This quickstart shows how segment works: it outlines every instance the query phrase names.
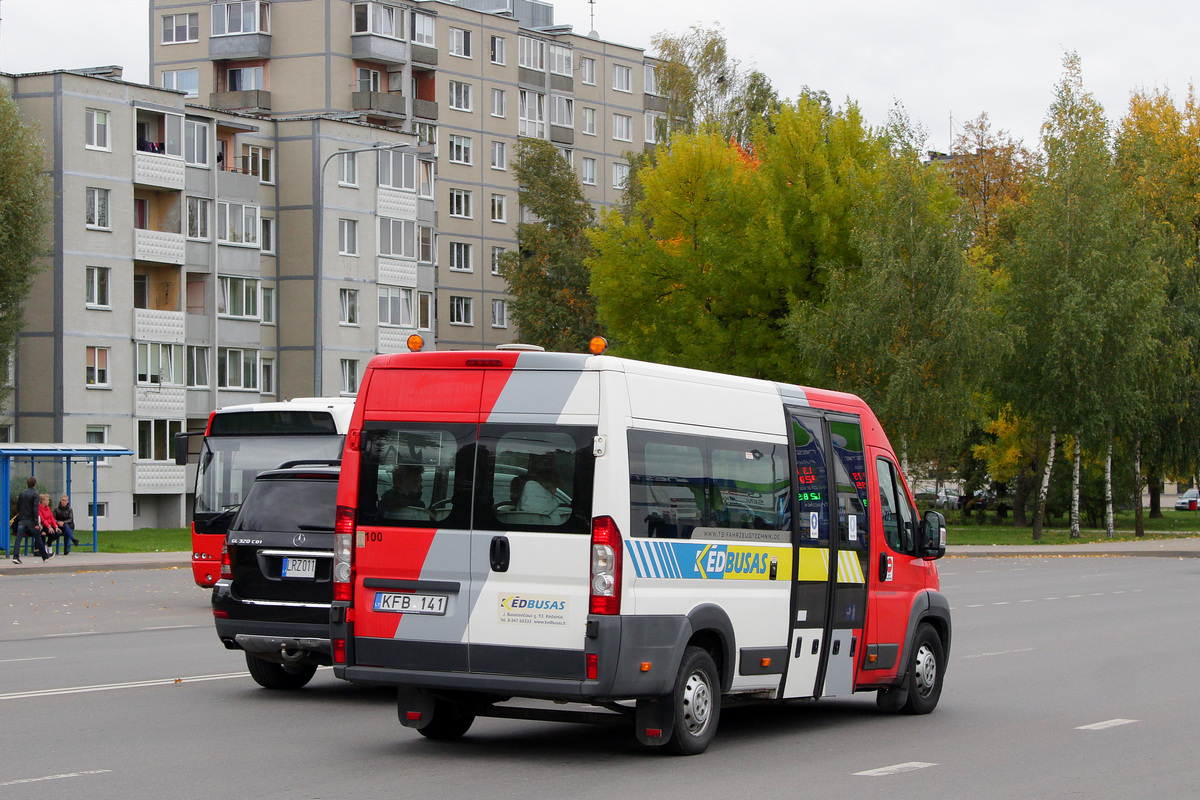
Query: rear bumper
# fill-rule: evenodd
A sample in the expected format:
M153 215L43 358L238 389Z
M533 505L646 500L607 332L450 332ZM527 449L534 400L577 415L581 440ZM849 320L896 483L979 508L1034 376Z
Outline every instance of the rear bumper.
M264 659L281 663L303 662L330 665L332 661L328 604L249 600L236 597L231 591L230 582L224 579L215 586L212 598L213 610L222 616L214 616L216 633L228 649L240 649Z

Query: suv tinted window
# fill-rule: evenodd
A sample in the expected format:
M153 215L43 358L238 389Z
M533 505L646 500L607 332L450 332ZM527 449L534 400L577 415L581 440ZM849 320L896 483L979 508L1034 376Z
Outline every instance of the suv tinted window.
M336 505L337 480L332 477L324 480L287 480L273 479L257 481L253 486L231 529L245 531L333 531Z

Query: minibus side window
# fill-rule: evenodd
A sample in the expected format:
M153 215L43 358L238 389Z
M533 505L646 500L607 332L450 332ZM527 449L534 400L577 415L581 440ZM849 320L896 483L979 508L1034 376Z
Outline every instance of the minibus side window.
M828 481L820 420L793 414L791 418L795 453L799 516L797 528L800 545L829 546L829 504L826 497ZM815 517L818 526L814 529L812 523Z
M527 530L563 533L590 533L592 512L593 454L594 427L487 424L480 431L479 474L475 489L477 507L475 527L491 530Z
M855 543L865 549L869 549L868 509L868 494L865 458L860 425L850 422L831 420L830 425L836 480L838 515L843 535L841 541Z
M909 504L897 468L886 458L878 458L877 465L880 493L880 500L885 537L889 545L894 551L902 553L912 553L915 549L915 519L913 509Z
M366 423L362 436L359 483L358 519L361 524L404 527L470 527L470 480L474 459L475 425L463 424Z
M704 524L703 518L707 507L703 439L698 437L656 437L631 430L629 455L631 507L631 536L643 537L688 539L696 527Z
M790 527L790 505L788 501L791 483L782 446L734 442L708 438L712 486L709 498L709 524L715 527L768 530L783 530Z

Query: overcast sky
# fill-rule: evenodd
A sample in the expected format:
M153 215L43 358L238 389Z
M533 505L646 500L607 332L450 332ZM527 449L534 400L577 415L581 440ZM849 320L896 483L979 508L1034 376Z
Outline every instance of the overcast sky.
M555 20L585 34L594 27L603 39L649 49L651 37L660 32L683 33L692 25L722 26L734 58L765 73L783 98L795 98L804 86L826 90L837 104L849 98L860 105L869 123L880 126L897 100L929 131L931 148L945 150L962 123L986 111L994 124L1035 147L1065 50L1077 51L1082 60L1085 87L1096 95L1114 122L1124 114L1132 89L1166 87L1181 102L1197 70L1196 32L1200 30L1200 3L1114 0L1010 0L1006 3L933 0L605 0L556 0ZM0 71L12 73L121 63L129 80L148 81L148 0L0 0Z

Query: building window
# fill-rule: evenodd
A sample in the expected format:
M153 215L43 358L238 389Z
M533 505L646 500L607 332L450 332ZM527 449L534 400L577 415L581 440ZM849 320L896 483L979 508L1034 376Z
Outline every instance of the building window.
M563 75L569 77L573 77L572 60L572 53L571 49L560 45L552 45L549 46L549 52L550 72L554 74Z
M273 395L276 393L275 384L275 358L260 358L260 383L259 387L262 394Z
M257 351L234 348L217 348L217 382L218 388L229 389L256 389L258 376Z
M581 182L586 185L596 185L596 172L597 162L595 158L587 157L583 157L581 163Z
M491 255L490 270L492 275L497 276L501 275L501 258L506 251L504 247L493 246L491 249Z
M613 64L613 89L617 91L626 92L632 92L632 68L626 65Z
M182 420L174 420L156 419L154 420L138 420L137 458L141 460L170 461L174 459L174 434L184 431L184 424Z
M196 166L208 166L208 134L209 128L208 123L190 120L186 120L185 125L185 148L184 155L186 164Z
M504 89L493 88L491 91L491 116L502 118L506 116L506 93Z
M632 141L632 116L614 113L613 116L613 139L617 141Z
M388 326L412 327L412 289L399 287L380 285L378 289L379 309L379 325Z
M209 384L208 379L208 361L209 351L208 347L188 345L186 349L186 371L185 375L186 385L190 388L207 388Z
M596 59L588 57L581 57L580 62L581 82L588 85L596 85Z
M199 90L199 72L197 68L188 70L174 70L164 71L161 75L161 85L165 88L185 92L186 98L198 98Z
M373 2L366 3L356 3L353 8L353 33L358 34L367 33L392 38L402 38L402 31L397 26L396 11L395 7ZM403 15L399 18L402 22Z
M340 306L340 323L344 325L348 325L359 326L359 290L342 288L339 292Z
M560 95L552 95L551 100L551 124L563 127L573 127L573 100L568 97Z
M402 152L384 150L378 153L378 182L381 187L409 190L416 189L416 168L417 160L415 154Z
M647 112L644 116L645 134L645 141L648 143L657 143L661 141L660 136L665 134L665 129L666 119L665 115Z
M412 17L412 39L413 43L425 45L431 47L435 46L435 19L431 15L413 12Z
M453 163L465 164L468 165L472 164L472 140L470 137L458 135L450 135L449 140L449 161Z
M491 221L501 223L506 222L506 197L502 194L491 194Z
M434 199L434 163L430 161L418 161L419 174L418 196L424 198Z
M627 188L630 166L625 162L613 163L613 179L612 188L623 190Z
M108 444L109 436L109 425L87 425L85 429L85 443L91 445L103 445ZM105 466L109 464L108 458L98 458L96 464Z
M644 67L644 92L647 94L656 95L660 95L658 84L657 74L655 65L647 64Z
M340 359L341 375L341 383L340 390L342 395L351 395L357 392L359 384L359 361L354 359Z
M506 41L503 37L497 36L491 36L490 41L490 55L491 63L499 65L506 65Z
M435 156L437 152L437 128L436 124L426 122L414 121L413 127L413 131L416 135L420 145L427 145L432 147Z
M137 342L136 347L137 369L137 383L145 385L184 385L185 377L184 350L183 345L177 345L148 342Z
M458 242L451 242L450 247L450 269L453 271L468 272L472 272L472 245L468 243Z
M506 305L506 300L502 299L493 299L491 302L491 326L494 328L507 328Z
M261 227L260 248L263 253L274 253L275 249L275 219L264 217L261 220Z
M265 90L265 73L262 66L254 67L229 67L226 73L226 92Z
M357 221L348 219L339 219L339 254L347 256L358 256L357 237Z
M264 324L273 325L275 322L275 289L271 287L262 286L260 290L260 321Z
M88 516L96 519L105 518L107 515L107 502L93 502L89 501L87 504L87 508ZM107 464L106 458L102 463Z
M418 327L422 330L431 330L433 319L433 295L429 292L420 292L418 295Z
M212 36L218 36L270 32L269 19L270 3L259 0L244 0L244 2L215 3L212 7Z
M595 108L587 107L582 108L582 133L593 136L596 135L596 127L597 113Z
M491 144L491 166L493 169L506 170L506 143L501 141L493 141Z
M379 217L379 239L378 248L380 256L412 259L416 257L416 222L409 220L401 220Z
M110 150L109 125L109 112L92 109L87 109L85 113L86 123L86 146L90 149Z
M255 206L217 201L217 238L219 242L234 244L257 245L257 240L259 225L259 208Z
M86 351L86 383L87 387L103 388L109 386L108 360L109 349L104 347L87 346Z
M556 150L563 159L568 165L573 167L573 149L561 146L556 146Z
M418 260L423 263L433 263L435 252L435 244L436 238L433 228L426 226L418 226L417 230L418 240Z
M207 199L188 196L186 200L187 230L188 238L207 241L210 237L209 226L211 208L210 210L211 201Z
M519 36L519 66L540 71L545 70L545 42L525 36Z
M450 296L450 324L468 326L473 325L472 298L468 297L454 296Z
M472 58L472 49L471 32L466 30L453 27L449 27L449 54L455 56L465 58Z
M472 192L468 190L451 188L449 191L449 214L452 217L467 218L472 218Z
M350 187L357 187L357 153L341 153L338 157L338 185Z
M88 228L110 230L109 207L110 190L99 188L87 187L86 192L86 202L85 223Z
M361 67L356 68L356 91L361 92L380 92L382 85L382 71Z
M545 138L545 95L528 90L520 89L519 94L519 135L535 138Z
M187 14L162 15L162 44L172 44L198 41L198 13L185 13Z
M219 315L249 319L258 319L258 313L257 307L259 290L259 283L258 279L239 277L219 277L218 286L217 310Z
M111 269L107 267L96 267L88 266L86 270L85 304L88 308L105 309L111 308L109 289Z
M449 107L456 110L467 111L472 111L471 84L453 80L449 82Z
M245 172L259 177L262 184L273 184L273 152L272 148L246 144L243 148L242 167Z

